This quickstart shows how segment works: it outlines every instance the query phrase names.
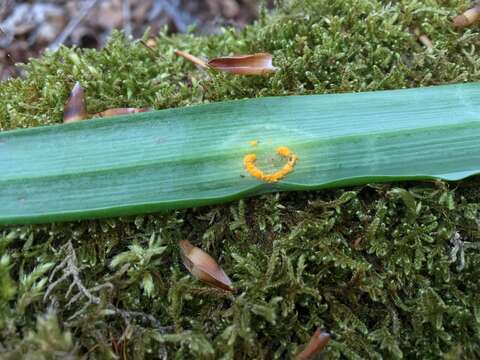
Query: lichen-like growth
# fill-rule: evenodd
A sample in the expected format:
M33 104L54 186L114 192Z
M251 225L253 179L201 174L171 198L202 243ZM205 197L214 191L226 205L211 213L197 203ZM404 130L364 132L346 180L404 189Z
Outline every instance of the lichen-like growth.
M319 326L336 334L326 350L326 359L394 358L471 359L480 357L480 305L479 178L452 184L440 182L384 184L316 192L272 194L224 205L144 216L30 226L1 227L0 232L0 357L9 359L90 356L96 358L154 358L251 359L288 358L297 353ZM205 37L160 35L151 50L137 42L126 41L118 32L102 52L63 48L25 65L26 77L0 84L0 126L2 130L62 122L63 105L75 81L79 80L86 89L88 109L92 113L115 107L177 107L202 102L260 96L378 90L480 80L480 59L475 55L480 43L478 29L454 30L450 20L471 5L465 0L382 1L378 0L297 0L282 4L280 10L240 32L228 28L218 36ZM211 74L174 55L175 48L212 58L221 55L269 51L280 70L270 77L237 77L227 74ZM178 240L187 239L213 256L232 279L236 293L230 294L201 283L191 277L181 264ZM410 32L417 27L433 41L433 50L425 49Z

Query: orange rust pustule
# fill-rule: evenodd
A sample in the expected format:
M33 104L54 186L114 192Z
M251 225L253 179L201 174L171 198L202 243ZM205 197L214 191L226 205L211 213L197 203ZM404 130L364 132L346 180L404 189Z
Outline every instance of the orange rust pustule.
M279 170L275 172L270 174L266 174L255 165L257 158L255 154L253 153L245 155L243 162L246 169L252 176L260 180L273 183L279 181L292 171L298 160L298 158L291 150L283 146L276 149L277 154L283 157L288 158L288 162Z

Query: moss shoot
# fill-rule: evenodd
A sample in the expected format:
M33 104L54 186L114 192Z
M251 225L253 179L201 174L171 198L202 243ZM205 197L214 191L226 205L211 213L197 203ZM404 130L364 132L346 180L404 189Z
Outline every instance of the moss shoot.
M480 213L479 177L457 183L431 182L380 184L315 192L282 193L256 197L220 206L197 208L136 217L0 228L0 357L6 359L100 358L252 359L290 359L320 326L335 334L325 353L325 359L480 359ZM278 3L278 10L243 30L225 29L221 34L208 37L159 34L152 49L115 33L103 51L62 48L24 66L26 77L0 83L0 131L62 122L63 105L76 80L85 87L89 114L117 107L169 108L207 102L274 95L311 94L402 88L480 80L479 28L454 29L451 19L471 6L467 0L292 0ZM240 77L222 73L211 75L175 54L175 48L210 58L232 54L271 52L279 71L269 77ZM182 265L178 242L184 238L211 254L233 280L234 294L225 293L195 280ZM432 41L433 48L424 48L413 32L417 28Z

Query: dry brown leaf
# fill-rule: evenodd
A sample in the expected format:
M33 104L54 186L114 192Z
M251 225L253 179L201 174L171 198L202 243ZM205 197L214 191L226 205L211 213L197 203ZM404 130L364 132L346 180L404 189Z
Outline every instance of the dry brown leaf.
M76 82L64 107L64 114L63 119L64 123L69 123L79 121L88 118L88 115L86 109L85 95L82 87L79 82Z
M469 26L475 23L480 20L480 6L473 6L475 7L470 8L460 15L456 16L453 20L453 23L455 27L459 27L461 28Z
M272 55L268 53L259 53L251 55L245 55L222 57L213 59L208 62L208 66L214 69L240 75L264 75L276 72L278 69L272 65Z
M93 114L87 114L86 107L85 94L83 89L79 82L76 83L64 107L64 123L74 122L94 117L110 117L152 111L152 108L113 108Z
M179 243L181 250L183 262L185 266L190 272L195 277L199 280L221 289L228 291L232 291L230 278L227 276L223 270L211 256L199 248L193 245L187 240L181 240Z
M307 345L306 346L303 351L300 352L295 358L295 360L308 360L313 359L314 356L319 354L327 345L331 338L331 336L329 333L321 331L319 327L317 329Z
M195 56L180 50L175 50L175 54L181 56L195 64L203 68L209 68L214 70L227 72L239 75L264 75L276 72L279 69L272 65L272 55L268 53L259 53L251 55L243 55L214 58L207 62Z
M113 108L97 113L93 114L94 117L109 117L123 115L152 111L152 109L150 108Z

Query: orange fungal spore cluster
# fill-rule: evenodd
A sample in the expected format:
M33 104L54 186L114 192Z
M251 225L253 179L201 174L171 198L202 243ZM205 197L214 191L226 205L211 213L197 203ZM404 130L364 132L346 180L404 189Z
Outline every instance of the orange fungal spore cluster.
M257 158L255 154L249 154L245 155L244 160L244 165L247 171L254 177L261 180L268 182L276 182L285 177L288 173L292 172L295 165L299 158L288 148L283 146L276 149L277 154L289 160L280 170L270 174L266 174L255 165Z

